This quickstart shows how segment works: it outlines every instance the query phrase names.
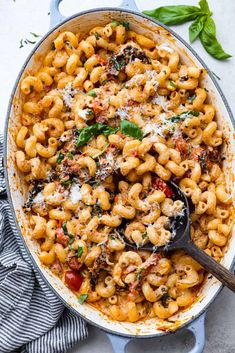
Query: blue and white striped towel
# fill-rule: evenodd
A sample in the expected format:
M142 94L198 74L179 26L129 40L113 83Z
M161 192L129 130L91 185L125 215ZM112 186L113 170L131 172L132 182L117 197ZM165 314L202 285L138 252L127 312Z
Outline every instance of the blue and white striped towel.
M0 353L58 353L65 352L80 340L87 338L87 329L83 320L65 308L62 303L51 290L40 276L32 267L31 262L25 249L17 243L16 238L20 236L15 226L10 207L4 192L5 187L3 169L0 165L0 272ZM0 161L3 153L3 140L0 136Z

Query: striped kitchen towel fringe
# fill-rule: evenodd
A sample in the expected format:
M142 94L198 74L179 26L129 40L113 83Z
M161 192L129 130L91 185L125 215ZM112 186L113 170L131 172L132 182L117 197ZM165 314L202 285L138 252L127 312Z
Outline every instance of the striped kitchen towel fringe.
M65 352L80 340L87 338L87 329L83 320L68 310L47 285L41 277L32 267L31 262L27 253L23 246L19 245L16 239L20 236L16 228L10 207L4 192L5 186L3 168L1 164L0 169L0 274L0 353L60 353ZM3 150L3 140L0 135L0 160L2 160Z

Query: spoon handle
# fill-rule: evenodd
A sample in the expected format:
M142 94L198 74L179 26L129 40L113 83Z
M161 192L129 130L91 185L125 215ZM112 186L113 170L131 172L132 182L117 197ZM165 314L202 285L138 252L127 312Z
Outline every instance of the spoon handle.
M205 270L213 275L221 282L227 287L234 292L235 292L235 275L233 274L223 266L207 254L201 249L197 247L194 243L190 241L187 245L184 250L190 255L199 263L203 266Z

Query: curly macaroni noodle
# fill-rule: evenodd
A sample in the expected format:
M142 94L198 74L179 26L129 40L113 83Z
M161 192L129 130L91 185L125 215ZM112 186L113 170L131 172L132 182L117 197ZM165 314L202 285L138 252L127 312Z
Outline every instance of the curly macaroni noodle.
M231 196L226 186L222 165L220 148L225 140L215 120L216 113L214 107L207 102L207 92L200 84L200 79L205 73L200 68L184 66L178 52L167 46L130 30L126 23L113 21L105 26L92 28L87 37L67 31L60 33L54 41L53 49L44 58L43 65L37 73L23 78L20 86L24 101L20 127L16 137L17 151L15 157L16 164L29 186L29 195L24 207L29 216L32 238L38 242L40 248L39 259L46 265L79 297L80 302L85 300L115 320L135 322L143 318L157 317L165 320L194 302L205 276L203 268L182 250L167 254L131 249L126 243L135 243L138 247L150 242L156 247L166 245L175 235L171 220L180 220L184 207L181 201L177 200L166 181L173 180L191 200L193 205L191 229L192 241L219 262L222 257L231 231Z

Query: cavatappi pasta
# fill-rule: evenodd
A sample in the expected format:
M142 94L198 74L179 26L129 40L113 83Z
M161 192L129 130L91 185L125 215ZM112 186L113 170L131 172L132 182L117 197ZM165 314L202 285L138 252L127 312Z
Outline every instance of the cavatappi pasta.
M32 237L40 244L39 259L46 265L79 297L80 302L88 302L115 320L135 322L143 318L157 317L164 320L194 302L205 275L203 268L189 256L181 251L168 254L134 250L126 245L125 241L139 245L150 242L157 246L166 245L172 238L171 219L184 212L182 202L176 199L167 181L171 180L178 184L192 202L193 208L191 216L191 236L196 245L220 262L231 230L231 197L226 187L220 148L223 143L223 134L218 128L213 105L207 103L207 91L200 85L200 77L205 74L200 68L183 65L178 52L163 43L156 43L152 40L131 30L126 22L111 21L104 27L94 27L87 36L67 31L60 33L53 43L53 49L48 52L39 71L22 79L20 88L23 95L23 110L20 127L16 137L17 151L15 157L17 165L29 186L29 195L24 207L32 228Z

